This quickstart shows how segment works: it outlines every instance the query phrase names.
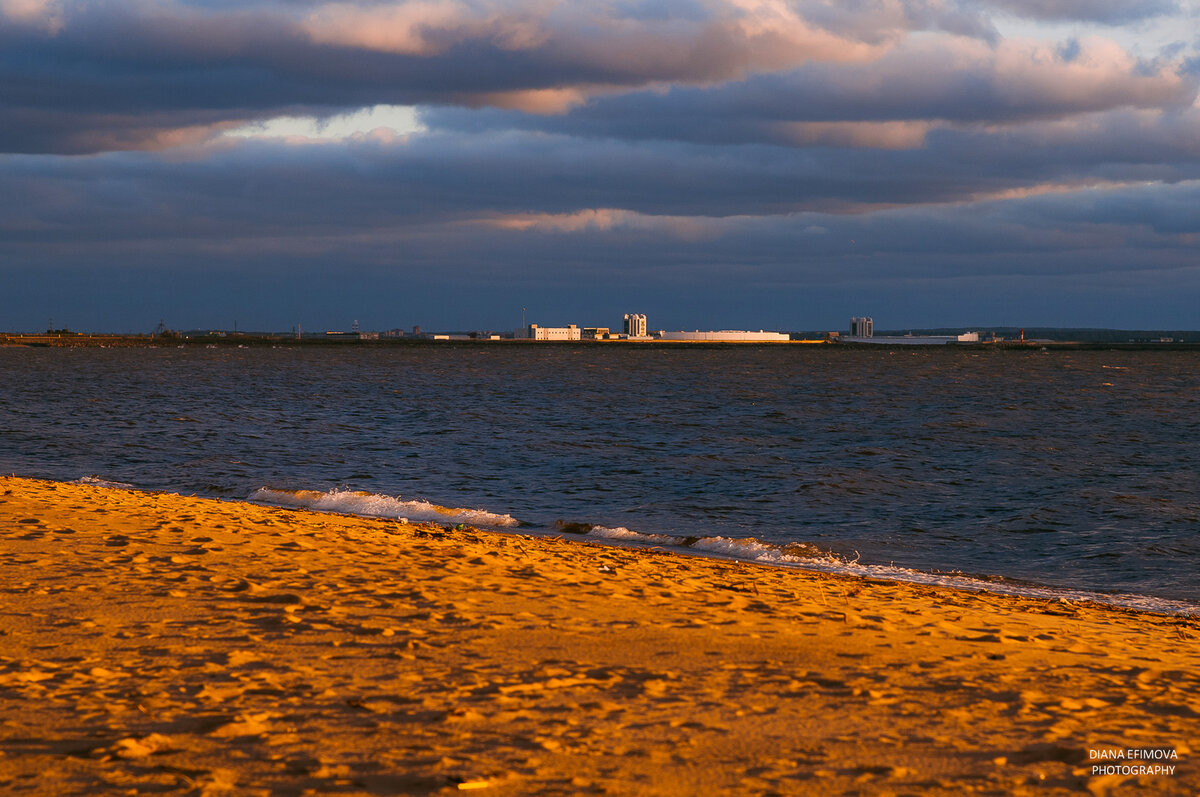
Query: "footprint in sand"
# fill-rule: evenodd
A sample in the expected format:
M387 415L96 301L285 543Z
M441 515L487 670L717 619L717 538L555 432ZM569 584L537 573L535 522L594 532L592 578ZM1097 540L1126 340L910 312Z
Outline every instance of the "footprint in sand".
M209 734L216 738L222 738L229 739L253 736L261 736L267 733L269 729L269 720L276 716L269 712L262 712L250 714L240 714L233 721L223 724Z
M170 737L157 733L153 733L145 737L141 738L130 737L119 740L109 749L111 753L121 758L128 759L136 759L170 751L174 749Z

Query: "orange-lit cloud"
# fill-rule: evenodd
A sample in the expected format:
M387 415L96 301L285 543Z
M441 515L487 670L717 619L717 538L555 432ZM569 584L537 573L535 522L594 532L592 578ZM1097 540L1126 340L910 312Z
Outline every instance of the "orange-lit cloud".
M553 89L529 89L514 91L485 93L464 99L471 105L478 106L483 105L541 115L558 114L566 111L585 102L587 98L586 90L579 88L555 88Z
M794 146L828 146L893 150L912 149L922 146L933 123L925 121L888 121L884 122L784 122L776 124L774 128L780 139Z
M51 34L57 34L63 26L63 9L64 3L60 0L0 0L0 15L18 23L39 27Z
M369 5L346 2L324 4L309 13L301 23L301 27L314 42L409 55L433 55L467 39L485 38L504 49L529 49L545 40L538 20L542 15L535 4L511 7L508 14L502 3L470 3L453 0L419 0L415 2Z
M528 231L561 234L618 230L647 231L665 234L681 240L698 241L719 236L722 225L720 220L691 216L661 216L614 208L594 208L565 213L541 213L497 214L465 222L466 224L511 231Z

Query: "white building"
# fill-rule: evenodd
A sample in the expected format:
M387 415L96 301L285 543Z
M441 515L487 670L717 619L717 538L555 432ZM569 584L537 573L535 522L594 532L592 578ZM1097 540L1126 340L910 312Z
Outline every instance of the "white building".
M710 331L697 331L690 332L682 331L663 332L660 339L666 341L715 342L786 342L790 340L790 336L786 333L760 331L740 331L732 330Z
M847 336L840 338L841 342L850 343L863 343L885 345L941 345L959 343L980 343L980 336L978 332L969 332L960 335L936 336L914 336L916 335L857 337Z
M630 337L646 337L647 333L647 316L644 314L624 314L624 334Z
M529 324L527 328L523 330L519 328L514 332L514 337L535 340L551 340L576 341L581 340L581 331L575 324L571 324L566 327L541 327L536 324Z
M873 337L873 318L869 317L852 317L850 321L850 329L849 334L851 337L864 338L869 338Z

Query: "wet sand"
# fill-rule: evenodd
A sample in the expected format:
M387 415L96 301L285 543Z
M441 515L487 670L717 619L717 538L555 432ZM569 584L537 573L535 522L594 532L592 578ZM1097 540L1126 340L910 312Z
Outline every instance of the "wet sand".
M4 477L0 492L0 793L45 794L671 794L1197 794L1200 785L1200 621L1095 606L1013 598L608 547L572 540L538 539L79 485ZM1170 774L1096 773L1099 767L1173 766ZM1164 760L1112 758L1132 748L1169 750Z

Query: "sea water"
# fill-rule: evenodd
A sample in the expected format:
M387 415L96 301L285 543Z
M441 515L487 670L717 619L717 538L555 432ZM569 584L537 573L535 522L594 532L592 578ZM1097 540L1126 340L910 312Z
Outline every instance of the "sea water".
M62 480L93 479L159 490L370 515L583 535L590 539L667 546L758 561L1052 596L1105 596L1113 602L1171 611L1195 611L1200 598L1200 353L937 348L853 349L828 345L441 344L224 348L0 349L0 471Z

